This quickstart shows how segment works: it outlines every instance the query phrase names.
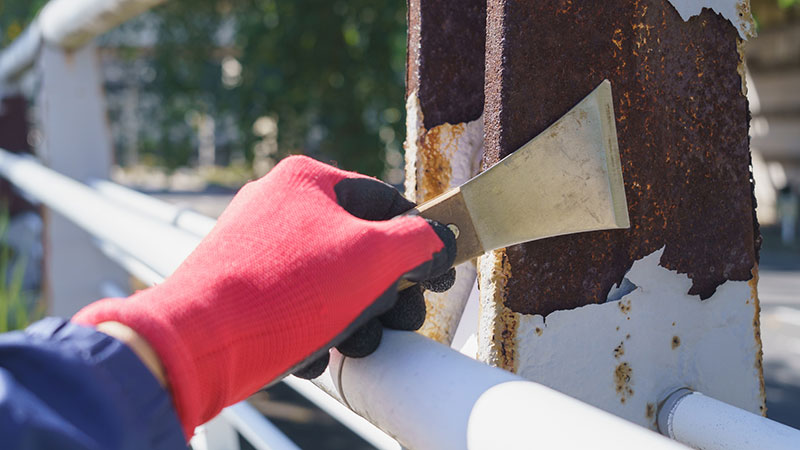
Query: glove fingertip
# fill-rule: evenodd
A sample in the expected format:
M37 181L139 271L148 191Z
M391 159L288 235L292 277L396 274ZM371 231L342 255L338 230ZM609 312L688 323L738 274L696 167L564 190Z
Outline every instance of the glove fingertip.
M326 350L321 356L306 363L301 367L293 372L294 375L300 378L310 380L319 377L326 369L329 363L330 355Z
M344 355L349 357L358 358L364 357L374 352L379 346L382 336L382 327L380 322L376 319L371 319L366 324L359 328L350 336L340 344L336 346L337 350Z
M456 278L456 269L451 267L448 271L441 275L430 279L421 281L420 283L423 288L429 291L440 293L447 291L454 285Z
M406 274L404 278L417 282L437 277L446 273L454 265L457 250L456 243L456 238L454 234L448 227L441 223L433 220L425 219L427 223L435 233L443 245L441 249L434 253L431 259L413 269Z
M415 285L398 293L398 299L393 308L380 316L380 321L387 327L392 329L408 331L414 331L420 329L424 323L426 316L426 304L422 290L419 285Z

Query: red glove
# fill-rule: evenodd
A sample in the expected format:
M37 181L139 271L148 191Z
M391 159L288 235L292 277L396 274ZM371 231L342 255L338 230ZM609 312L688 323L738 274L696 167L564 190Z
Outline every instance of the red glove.
M369 221L393 217L412 206L396 190L376 180L334 168L305 157L290 157L279 164L266 176L243 187L199 246L163 284L138 292L127 299L103 299L84 308L73 317L74 322L91 325L109 321L121 322L136 331L154 348L166 370L175 405L187 436L191 436L194 428L215 416L224 407L242 400L270 382L313 360L326 362L327 349L341 343L359 327L370 322L363 333L347 341L353 353L367 353L375 348L375 317L388 311L397 300L396 283L401 276L420 281L447 272L455 256L455 237L444 227L419 217L399 217L391 220ZM385 315L386 322L397 322L397 311ZM399 328L413 328L401 323Z

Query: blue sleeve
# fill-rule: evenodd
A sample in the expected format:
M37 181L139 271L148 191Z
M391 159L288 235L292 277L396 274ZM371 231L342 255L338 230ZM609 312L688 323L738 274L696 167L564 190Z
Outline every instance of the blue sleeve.
M31 325L27 330L0 334L0 448L11 450L56 449L187 449L184 437L170 397L136 355L123 343L94 329L76 325L62 319L48 318Z

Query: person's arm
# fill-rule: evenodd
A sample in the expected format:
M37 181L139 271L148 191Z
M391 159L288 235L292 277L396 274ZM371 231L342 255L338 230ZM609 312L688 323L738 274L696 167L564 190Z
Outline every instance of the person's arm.
M454 280L455 236L446 226L415 216L396 217L415 206L389 185L355 173L343 171L305 157L290 157L281 162L266 176L243 187L196 250L162 284L139 292L126 299L104 299L88 306L72 317L72 322L94 327L123 339L168 389L188 440L195 427L214 417L221 409L241 400L290 372L310 379L320 374L328 363L328 350L334 346L347 357L363 357L377 349L384 326L405 330L417 330L425 319L425 303L420 285L398 292L397 283L402 277L413 281L448 280L427 285L447 289Z
M91 328L77 325L62 319L48 318L31 325L28 329L0 335L0 448L12 450L70 449L126 450L157 449L186 449L186 444L170 396L142 361L148 360L147 351L136 353L121 341ZM122 337L135 348L139 347L134 336ZM117 335L118 328L111 331Z
M334 168L306 158L293 157L275 167L269 175L244 187L200 245L166 282L123 299L105 299L89 305L68 321L51 318L38 322L24 331L0 335L0 446L4 449L151 449L184 448L195 427L290 371L311 378L325 369L329 349L334 346L348 357L362 357L378 348L382 326L406 330L419 329L425 317L425 304L420 285L397 293L397 282L402 276L415 281L438 280L430 285L444 289L452 285L455 238L445 226L416 217L392 218L414 206L391 187L376 180Z
M97 331L99 331L110 336L127 345L153 375L162 387L169 389L163 365L155 351L145 339L134 330L122 323L110 321L101 323L96 326Z

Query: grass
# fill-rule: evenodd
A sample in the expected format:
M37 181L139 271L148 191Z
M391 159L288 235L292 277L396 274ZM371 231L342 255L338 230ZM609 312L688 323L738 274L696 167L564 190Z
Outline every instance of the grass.
M9 223L9 215L6 208L1 208L0 213L0 333L23 328L44 315L44 304L39 300L33 301L29 300L35 297L33 292L23 290L26 261L24 255L16 258L12 249L7 240L7 234Z

